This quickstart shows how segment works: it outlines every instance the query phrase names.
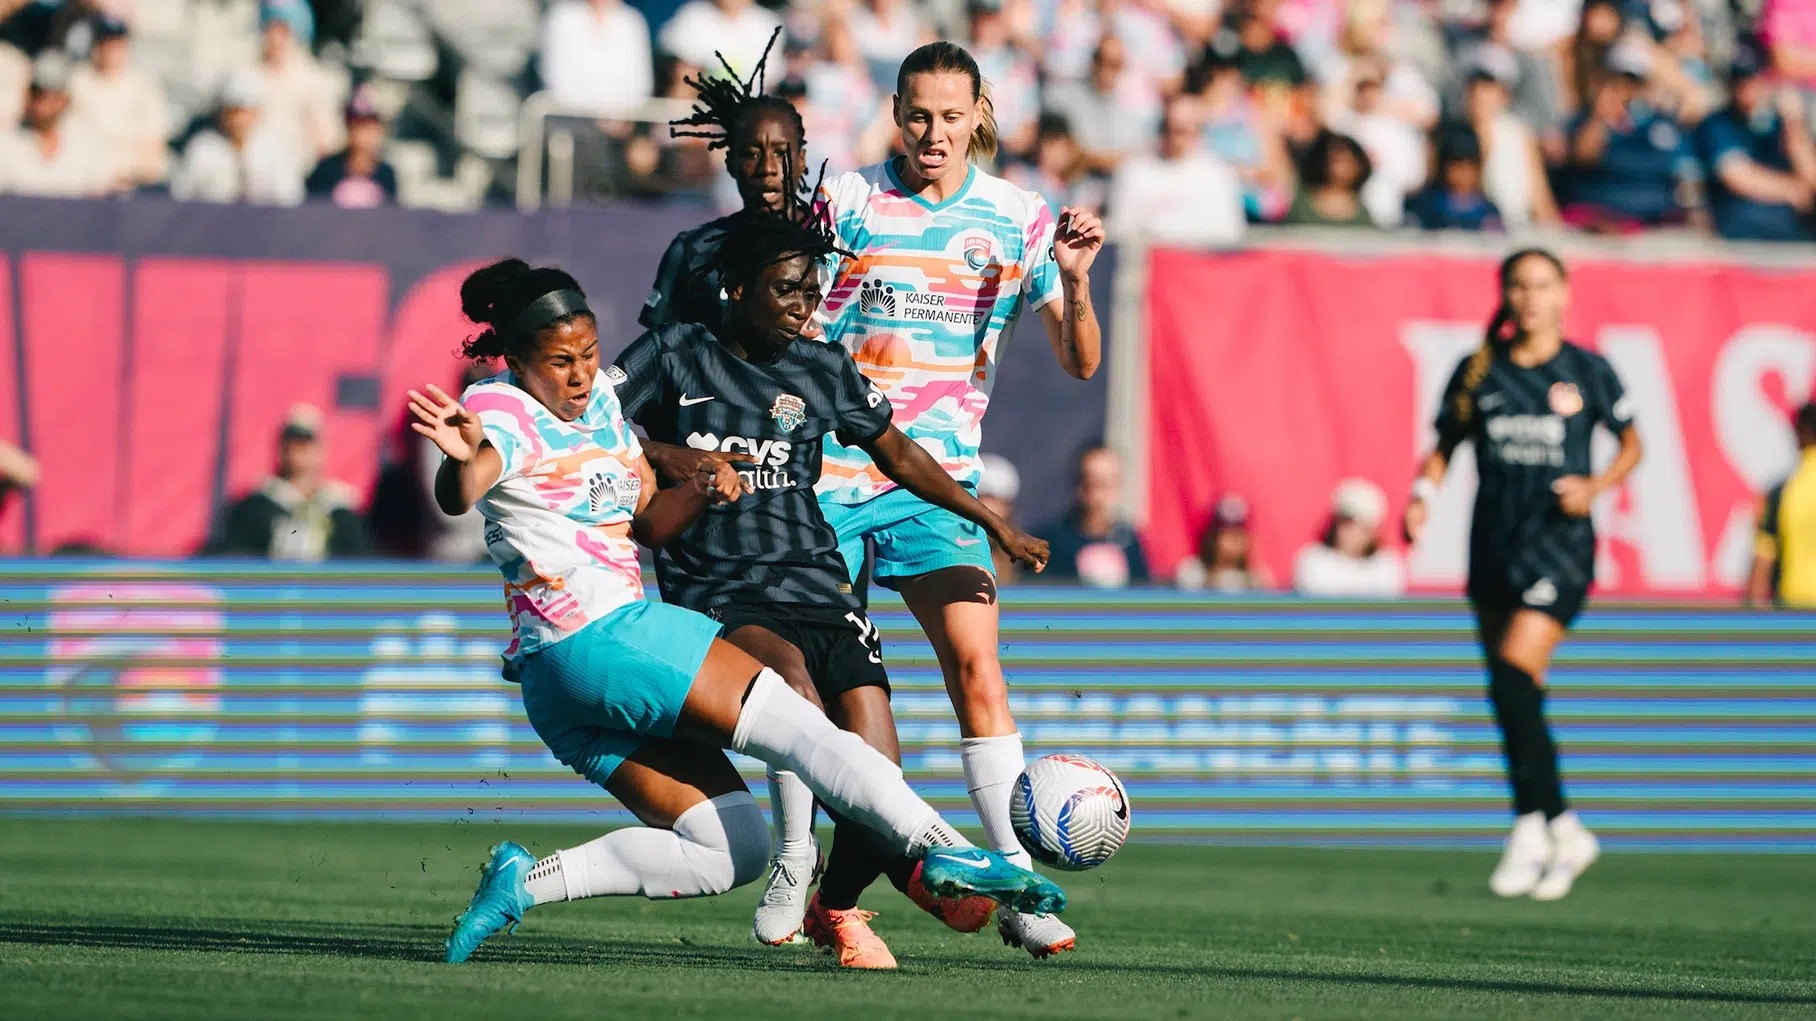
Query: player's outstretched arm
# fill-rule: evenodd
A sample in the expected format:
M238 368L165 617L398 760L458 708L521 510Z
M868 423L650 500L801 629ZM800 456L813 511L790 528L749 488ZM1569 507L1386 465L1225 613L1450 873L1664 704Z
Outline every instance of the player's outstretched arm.
M912 494L930 503L957 514L979 525L1013 558L1038 572L1044 569L1050 555L1047 543L1022 532L994 513L955 481L928 452L912 441L892 424L880 436L862 446L885 475Z
M1064 207L1055 233L1053 257L1061 278L1062 296L1041 309L1049 341L1059 362L1068 374L1080 380L1092 378L1101 363L1101 328L1091 300L1089 271L1106 238L1102 222L1094 213L1081 208Z
M464 515L498 480L503 470L503 461L497 450L486 440L480 418L434 384L428 384L426 394L413 389L409 391L410 409L415 419L411 424L413 430L431 440L446 455L435 476L434 497L441 510L451 516Z

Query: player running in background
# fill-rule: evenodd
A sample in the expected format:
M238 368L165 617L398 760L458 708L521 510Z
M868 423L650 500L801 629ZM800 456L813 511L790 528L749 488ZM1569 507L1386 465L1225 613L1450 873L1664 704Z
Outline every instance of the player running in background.
M836 247L820 218L762 215L743 218L726 232L717 263L730 303L717 324L679 323L646 333L619 355L617 393L625 415L645 429L652 463L669 475L658 451L718 450L745 460L736 467L718 461L718 489L730 496L657 554L657 574L664 601L706 613L723 624L723 637L784 677L795 689L824 704L833 721L899 762L899 750L878 634L854 594L837 536L823 519L812 489L820 476L824 436L867 450L882 471L906 489L983 527L1014 556L1038 570L1046 562L1046 544L1023 534L989 511L891 423L891 407L841 347L798 339L820 304L819 262ZM843 966L893 969L896 960L857 907L858 896L882 871L923 908L963 932L986 925L995 904L984 898L942 904L927 894L915 862L848 817L842 817L823 881L805 913L805 930L816 942L836 951ZM770 886L778 894L757 909L755 937L770 945L786 942L804 927L796 891L809 877L787 873L791 859L814 854L811 846L777 855Z
M1762 608L1776 604L1795 609L1816 609L1816 401L1803 405L1792 419L1799 451L1799 462L1785 482L1771 489L1762 500L1756 530L1755 554L1747 588L1748 604Z
M905 435L930 451L967 490L977 487L982 420L1002 362L1005 337L1025 305L1040 314L1053 352L1071 376L1089 379L1100 361L1100 328L1091 304L1089 270L1106 237L1098 218L1087 210L1065 207L1057 225L1044 199L978 169L971 161L994 154L996 125L975 59L954 43L935 42L913 51L899 67L894 109L904 156L838 177L821 192L841 247L855 254L838 260L823 305L825 339L848 349L866 376L885 394ZM873 575L879 584L899 590L935 649L960 725L966 782L990 843L1024 865L1032 863L1013 835L1009 808L1012 787L1026 763L998 656L998 610L990 547L978 526L896 487L864 451L829 440L819 496L853 575L860 569L866 540L874 541ZM1040 957L1075 947L1075 934L1057 919L1003 912L998 923L1003 939ZM789 815L780 824L785 833L809 823Z
M1641 444L1622 385L1606 359L1564 340L1562 328L1569 295L1565 266L1550 252L1524 249L1509 256L1499 267L1500 300L1481 346L1459 364L1445 390L1436 423L1437 447L1423 462L1404 516L1407 539L1416 543L1428 518L1428 507L1458 445L1473 443L1480 480L1473 513L1467 585L1491 679L1488 690L1503 743L1516 818L1490 885L1496 895L1558 900L1599 855L1598 841L1566 805L1555 747L1544 709L1544 679L1554 652L1584 605L1595 567L1595 533L1590 514L1595 496L1620 484L1641 460ZM1602 475L1592 473L1591 438L1597 424L1620 437L1620 452Z
M606 789L644 822L538 860L508 840L494 847L473 899L446 944L447 961L456 964L535 905L594 896L639 894L658 899L716 894L756 878L768 857L769 835L760 810L721 747L793 769L823 802L889 836L896 850L923 856L923 880L938 895L986 895L1024 907L1065 901L1057 887L991 851L942 849L965 841L904 783L898 766L854 735L841 730L747 653L717 638L720 624L696 612L645 600L633 539L656 548L676 539L706 509L714 491L706 473L661 493L610 385L601 385L595 320L576 282L564 272L509 259L478 270L461 285L462 311L487 327L464 347L473 359L504 358L507 372L469 387L459 402L433 386L409 393L415 428L447 455L436 479L436 502L452 515L477 505L486 522L487 549L502 571L515 636L506 653L506 677L521 684L526 716L557 759Z
M704 73L686 80L699 97L691 116L671 123L671 135L708 139L708 149L725 148L725 169L735 183L743 205L739 211L682 232L671 241L658 266L655 282L639 314L639 324L650 330L675 322L716 323L724 307L723 288L714 258L727 232L752 215L782 213L789 197L800 189L805 172L805 134L800 115L787 99L760 94L767 61L781 31L778 27L748 80L712 77Z

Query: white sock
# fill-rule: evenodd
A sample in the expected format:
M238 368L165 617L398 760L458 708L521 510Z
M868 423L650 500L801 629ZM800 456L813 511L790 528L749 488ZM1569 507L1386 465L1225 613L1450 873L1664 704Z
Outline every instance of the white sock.
M818 708L788 687L778 674L765 668L752 684L734 731L732 749L796 774L823 804L887 837L912 857L934 846L964 846L969 844L906 784L899 767L856 735L835 727Z
M699 804L682 813L671 830L637 827L618 830L575 848L558 851L539 861L526 879L526 888L537 905L592 897L637 894L653 899L707 896L725 892L759 877L769 861L769 833L759 805L748 791L735 791Z
M1015 836L1011 821L1010 806L1014 785L1025 768L1025 754L1019 732L1001 736L965 738L961 740L961 761L969 792L985 833L987 845L1002 852L1016 864L1026 868L1032 868L1032 859Z
M794 772L770 766L767 771L771 815L778 842L775 852L777 856L793 860L808 857L812 852L814 795Z

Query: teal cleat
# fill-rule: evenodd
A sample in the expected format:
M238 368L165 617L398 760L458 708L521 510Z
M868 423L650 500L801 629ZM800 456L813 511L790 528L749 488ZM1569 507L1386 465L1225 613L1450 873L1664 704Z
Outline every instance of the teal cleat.
M1066 908L1066 894L1056 884L1033 872L1016 865L1000 852L979 847L939 848L928 851L922 862L922 883L937 896L959 898L976 895L987 897L1016 913L1049 915L1061 912Z
M487 938L508 927L513 930L533 902L525 888L525 878L535 864L535 858L519 844L507 841L490 848L491 857L484 868L478 887L467 908L457 919L454 931L445 942L447 963L463 963Z

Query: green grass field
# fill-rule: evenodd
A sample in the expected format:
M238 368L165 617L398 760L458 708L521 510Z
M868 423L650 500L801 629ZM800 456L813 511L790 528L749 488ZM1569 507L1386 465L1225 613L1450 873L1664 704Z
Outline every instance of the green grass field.
M903 964L898 973L842 974L811 947L759 948L747 935L754 887L711 901L660 903L624 899L555 906L531 915L515 937L497 937L463 967L440 963L442 935L469 895L484 848L507 833L540 853L593 835L575 828L0 818L0 1016L19 1021L122 1018L629 1019L678 1017L880 1019L1459 1018L1808 1018L1816 1015L1816 875L1808 857L1607 856L1564 903L1499 902L1484 889L1491 854L1132 846L1099 873L1068 877L1081 951L1042 963L1000 945L993 934L950 935L882 884L865 900Z

